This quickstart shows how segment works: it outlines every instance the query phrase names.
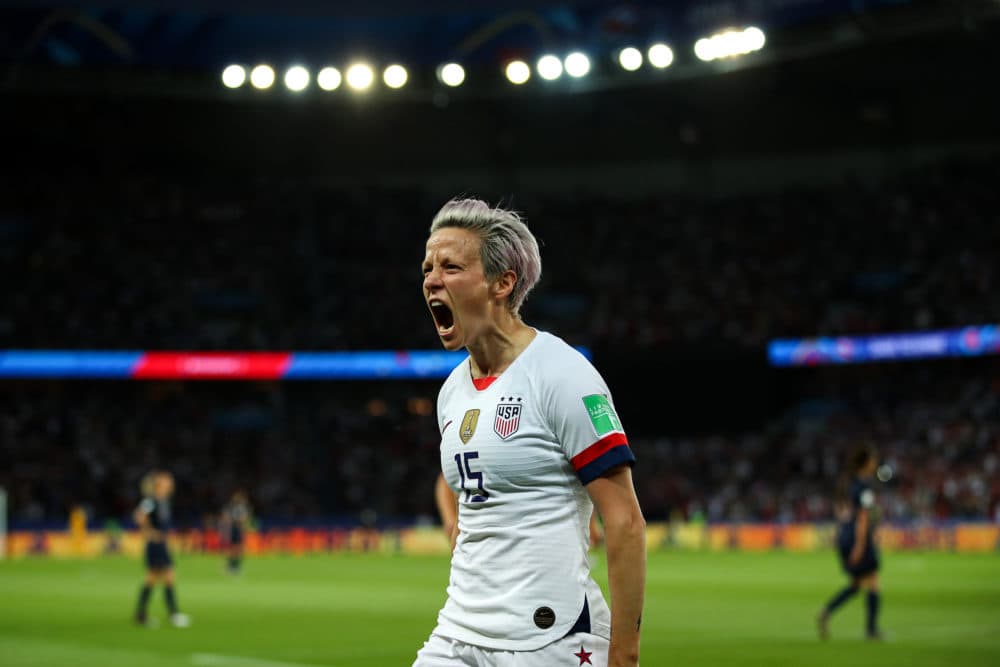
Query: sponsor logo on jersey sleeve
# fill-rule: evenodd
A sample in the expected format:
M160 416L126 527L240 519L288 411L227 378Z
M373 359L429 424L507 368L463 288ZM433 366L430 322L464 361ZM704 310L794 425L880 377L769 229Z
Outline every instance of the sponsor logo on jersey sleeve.
M522 408L522 399L519 397L501 397L501 401L497 406L496 414L494 422L494 431L501 439L505 440L515 433L518 429Z
M621 423L614 409L605 395L594 394L582 397L583 402L588 412L589 417L598 437L614 432L619 432L623 431Z
M471 409L466 411L460 427L459 436L463 444L467 444L475 433L480 413L480 409Z

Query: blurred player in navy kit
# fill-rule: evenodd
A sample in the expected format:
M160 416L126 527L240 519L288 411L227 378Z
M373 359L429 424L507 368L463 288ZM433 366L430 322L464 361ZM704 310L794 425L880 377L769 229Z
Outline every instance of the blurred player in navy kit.
M842 605L862 589L866 592L866 638L877 641L882 638L878 625L880 598L878 574L879 566L879 553L874 542L875 524L877 518L874 492L869 483L879 464L875 450L866 447L858 450L852 457L852 469L854 474L849 491L850 506L838 528L837 546L842 566L850 578L850 583L832 598L823 609L818 618L818 628L821 639L827 639L829 618Z
M174 627L186 627L191 624L189 617L179 612L174 589L175 578L172 561L167 544L167 538L170 527L171 514L169 500L174 490L174 479L168 471L157 470L148 474L142 481L143 500L134 512L134 518L142 533L145 543L145 558L146 576L141 590L134 619L139 625L150 626L151 622L147 615L147 607L153 586L162 583L170 622Z
M227 544L227 571L231 574L240 574L244 551L244 539L251 526L251 511L247 496L242 490L234 492L228 504L222 509L221 522L222 533Z

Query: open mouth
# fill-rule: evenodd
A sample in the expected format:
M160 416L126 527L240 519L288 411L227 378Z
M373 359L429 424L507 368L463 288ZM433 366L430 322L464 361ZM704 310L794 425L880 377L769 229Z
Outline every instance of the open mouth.
M439 335L446 335L451 333L454 328L454 317L450 308L440 300L433 299L429 303L430 309L436 325Z

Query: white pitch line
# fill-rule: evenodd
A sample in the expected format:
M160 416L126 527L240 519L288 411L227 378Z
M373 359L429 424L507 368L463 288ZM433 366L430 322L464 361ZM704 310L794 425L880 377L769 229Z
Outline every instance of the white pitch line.
M191 663L199 667L322 667L318 665L302 663L272 660L259 658L206 653L196 653L191 655Z

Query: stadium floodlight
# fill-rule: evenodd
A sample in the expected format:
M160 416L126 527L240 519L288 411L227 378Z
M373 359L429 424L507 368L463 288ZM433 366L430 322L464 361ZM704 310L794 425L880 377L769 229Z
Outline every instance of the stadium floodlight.
M362 63L355 63L348 68L346 74L347 85L354 90L359 91L365 91L371 86L374 80L374 73L372 69L368 64Z
M674 57L673 50L667 45L662 43L652 44L647 53L648 59L651 65L659 69L663 69L668 67L673 63Z
M404 86L408 79L408 73L405 67L397 64L387 66L383 73L383 81L389 88L398 89Z
M709 38L700 38L695 42L694 51L697 57L703 61L710 61L716 59L716 54L715 43Z
M619 52L618 60L621 67L627 71L636 71L642 66L643 60L643 55L637 48L631 47L626 47Z
M440 81L446 85L452 87L460 86L465 81L465 70L460 64L452 62L442 65L438 70L437 74Z
M744 36L742 31L731 30L723 33L715 39L718 39L716 47L717 54L722 57L729 57L746 53Z
M275 78L275 73L273 68L265 64L255 66L251 71L250 76L250 81L253 86L260 90L265 90L269 88L274 84Z
M529 80L531 73L530 67L524 61L516 60L511 62L506 66L505 71L506 76L510 82L516 85L521 85Z
M553 55L549 54L541 57L536 64L536 69L539 75L546 80L554 80L559 78L563 72L563 65L559 58Z
M766 38L762 30L753 26L740 30L731 29L697 40L694 48L695 54L700 60L707 61L745 55L762 49L766 42Z
M309 71L303 66L298 65L290 67L285 73L284 78L285 87L294 92L300 92L306 89L310 82L311 77Z
M317 83L320 88L325 91L332 91L338 89L342 82L342 76L339 70L334 67L325 67L319 71L317 78Z
M587 55L581 52L573 52L568 55L564 61L565 70L568 75L575 78L581 78L589 73L591 66L590 60Z
M242 86L246 82L247 76L246 70L242 65L233 64L226 67L222 73L222 80L224 85L228 88L234 89Z
M752 26L749 27L745 28L743 32L745 41L745 47L750 51L759 51L766 45L766 37L763 31L759 28Z

